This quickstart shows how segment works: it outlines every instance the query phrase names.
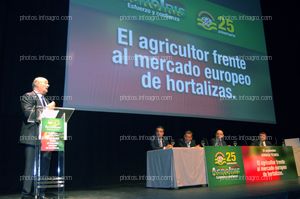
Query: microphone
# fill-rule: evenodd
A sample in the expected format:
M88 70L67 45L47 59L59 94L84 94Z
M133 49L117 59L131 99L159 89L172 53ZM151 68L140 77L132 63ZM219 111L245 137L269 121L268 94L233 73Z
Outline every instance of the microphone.
M208 142L207 138L204 138L206 142L207 146L209 146L209 142Z
M275 146L277 146L277 140L275 136L274 135L275 141Z

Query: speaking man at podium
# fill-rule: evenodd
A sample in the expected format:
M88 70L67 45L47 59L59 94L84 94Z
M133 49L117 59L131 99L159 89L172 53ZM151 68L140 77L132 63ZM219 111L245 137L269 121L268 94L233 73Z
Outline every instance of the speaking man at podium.
M53 101L50 103L45 97L48 91L49 85L48 80L42 77L38 77L34 79L32 85L33 91L29 92L25 94L20 98L21 108L23 113L21 133L20 134L20 143L24 145L25 151L25 167L23 177L22 198L33 198L35 191L33 187L34 169L35 147L36 141L38 141L38 130L39 122L30 123L27 121L29 116L36 107L44 107L55 108L55 102ZM41 155L41 176L48 176L50 164L51 156L51 152L42 152ZM45 190L41 190L41 198L45 198L44 191Z

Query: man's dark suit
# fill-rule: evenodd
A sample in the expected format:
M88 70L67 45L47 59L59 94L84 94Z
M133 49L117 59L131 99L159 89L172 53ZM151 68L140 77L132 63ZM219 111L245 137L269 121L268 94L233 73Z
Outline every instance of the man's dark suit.
M33 91L23 95L20 100L23 114L22 123L22 127L20 135L20 143L25 144L31 145L35 145L35 141L37 141L38 135L38 131L37 131L39 123L28 123L27 121L31 113L32 115L33 113L33 117L35 117L35 112L34 108L35 106L40 108L43 107L41 103L37 94Z
M35 114L34 108L35 106L39 107L43 107L41 103L37 94L33 91L23 95L20 100L23 114L22 123L22 127L20 135L20 143L24 144L25 148L25 166L23 184L22 195L24 196L33 195L35 190L33 190L33 185L32 176L34 176L34 163L35 151L36 141L39 145L38 138L38 131L39 123L28 123L27 121L31 113ZM48 176L50 163L51 159L51 153L47 152L41 152L41 176ZM49 103L47 99L45 98L46 103ZM43 194L44 190L41 190L41 194Z
M260 140L254 140L251 144L251 146L262 146L264 145L261 145ZM271 142L266 140L265 142L266 146L272 146L272 143Z
M169 140L165 137L163 137L162 140L163 147L160 147L159 140L157 136L152 136L151 140L150 141L150 145L152 150L159 149L164 149L162 148L166 146L170 143Z
M180 139L178 142L178 146L181 147L188 147L188 146L184 139ZM196 144L195 140L191 140L190 148L191 147L195 147L196 145Z
M226 142L225 142L224 138L220 138L222 139L220 140L216 138L212 138L211 141L211 146L227 146Z

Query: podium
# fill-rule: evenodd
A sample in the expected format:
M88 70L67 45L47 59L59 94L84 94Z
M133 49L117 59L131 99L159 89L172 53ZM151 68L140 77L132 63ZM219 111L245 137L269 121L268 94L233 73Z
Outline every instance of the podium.
M75 109L73 108L66 108L60 107L50 108L37 106L33 108L28 119L28 123L37 123L35 131L36 138L35 139L35 151L34 166L33 181L35 198L39 198L45 194L45 190L49 188L55 189L58 191L55 194L57 199L65 198L65 180L68 180L65 175L65 163L64 144L67 139L68 141L67 130L67 126L68 122L72 115ZM55 166L55 175L49 176L50 163L54 160L51 157L55 152L57 156L57 160Z

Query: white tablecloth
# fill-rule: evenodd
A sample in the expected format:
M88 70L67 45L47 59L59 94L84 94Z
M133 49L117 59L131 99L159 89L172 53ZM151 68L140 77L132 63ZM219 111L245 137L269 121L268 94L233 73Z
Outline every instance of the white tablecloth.
M293 147L293 149L294 157L297 169L298 176L300 176L300 147Z
M204 149L200 148L176 148L171 149L161 150L153 150L147 152L147 182L146 186L156 188L176 188L186 186L190 186L207 184L206 173L205 158L205 154Z

